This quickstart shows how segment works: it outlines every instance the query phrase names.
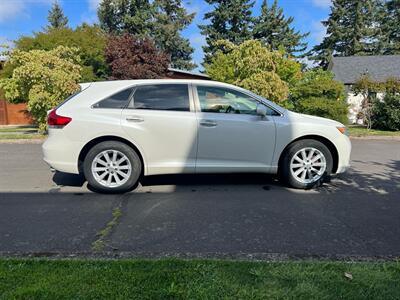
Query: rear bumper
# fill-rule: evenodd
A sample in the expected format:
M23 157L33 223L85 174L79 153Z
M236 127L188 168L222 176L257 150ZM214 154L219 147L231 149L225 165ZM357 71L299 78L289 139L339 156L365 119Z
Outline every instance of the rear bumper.
M74 142L66 138L64 134L61 129L50 129L48 137L42 146L43 158L46 163L52 168L58 171L69 173L77 174L79 173L78 164L79 153L79 149L82 149L80 143Z

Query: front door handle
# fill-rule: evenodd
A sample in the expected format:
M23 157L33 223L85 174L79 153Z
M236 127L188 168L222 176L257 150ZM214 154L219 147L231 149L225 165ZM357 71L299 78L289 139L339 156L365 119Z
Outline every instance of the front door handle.
M217 122L216 122L212 120L201 120L200 123L201 126L208 127L215 127L217 126Z
M139 122L143 122L145 120L142 117L138 116L127 116L126 119L127 121L139 123Z

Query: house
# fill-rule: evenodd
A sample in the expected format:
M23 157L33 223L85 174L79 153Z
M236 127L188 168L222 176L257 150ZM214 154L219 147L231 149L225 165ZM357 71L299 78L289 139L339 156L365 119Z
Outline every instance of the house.
M345 86L347 97L347 101L350 106L349 109L349 121L354 124L363 122L358 117L361 110L361 106L363 99L362 95L356 95L352 90L352 86L363 76L367 75L372 80L378 82L383 82L390 78L395 78L400 80L400 55L387 55L383 56L359 56L337 57L333 57L328 69L332 71L336 80L342 82Z
M26 125L34 123L32 119L27 111L25 103L17 104L11 104L5 101L3 93L0 89L0 125ZM169 71L165 79L197 79L208 80L210 79L207 75L195 72L191 72L172 68L168 68ZM4 62L5 61L0 61L0 71Z
M165 77L168 79L195 79L206 80L210 80L209 76L205 74L196 72L182 70L173 68L169 68L168 70L169 72L167 76Z

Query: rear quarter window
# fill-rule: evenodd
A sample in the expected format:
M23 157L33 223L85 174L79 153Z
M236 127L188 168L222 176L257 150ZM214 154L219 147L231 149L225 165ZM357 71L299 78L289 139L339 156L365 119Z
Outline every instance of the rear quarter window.
M130 100L132 93L134 88L130 88L123 90L112 95L100 101L93 105L93 108L101 108L120 109L125 108Z

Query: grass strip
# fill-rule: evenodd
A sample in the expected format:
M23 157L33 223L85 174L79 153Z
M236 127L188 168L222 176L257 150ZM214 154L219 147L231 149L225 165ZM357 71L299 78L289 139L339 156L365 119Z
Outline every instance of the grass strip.
M387 131L371 129L369 131L367 128L363 127L348 127L348 131L350 136L360 137L367 136L399 136L400 138L400 131Z
M34 259L1 259L0 264L0 299L400 299L400 264L396 262L351 262L321 262L313 261L267 262L226 261L208 260L179 260L175 259L155 260L56 260Z

